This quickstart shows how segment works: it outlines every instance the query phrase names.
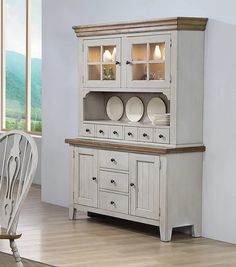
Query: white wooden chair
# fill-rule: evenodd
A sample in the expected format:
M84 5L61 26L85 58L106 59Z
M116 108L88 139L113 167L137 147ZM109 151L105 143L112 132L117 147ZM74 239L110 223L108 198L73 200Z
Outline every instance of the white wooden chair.
M28 193L36 171L38 159L37 147L32 137L25 133L20 131L11 131L0 136L0 171L1 169L0 178L0 239L9 239L11 249L16 262L16 267L23 267L15 240L20 238L21 234L16 233L17 226L22 205Z

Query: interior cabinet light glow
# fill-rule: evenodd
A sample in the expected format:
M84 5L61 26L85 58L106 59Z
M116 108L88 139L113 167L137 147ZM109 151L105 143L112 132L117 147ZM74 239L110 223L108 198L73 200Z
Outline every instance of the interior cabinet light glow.
M112 55L112 61L115 61L116 59L116 46L113 50Z
M157 45L155 46L154 55L153 56L154 60L158 60L162 59L162 56L159 45Z
M112 60L112 56L109 50L105 50L105 52L103 54L103 61L106 62L111 62Z

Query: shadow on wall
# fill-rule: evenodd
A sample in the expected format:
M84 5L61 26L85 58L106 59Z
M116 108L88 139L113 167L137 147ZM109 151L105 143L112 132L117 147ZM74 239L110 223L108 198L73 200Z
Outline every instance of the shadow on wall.
M204 103L204 143L207 148L204 158L203 183L203 235L212 238L223 240L234 243L236 243L236 213L231 211L231 206L236 204L236 195L235 191L236 185L236 181L235 177L236 173L235 155L236 139L236 25L228 24L220 21L209 19L206 32L205 51L205 80Z

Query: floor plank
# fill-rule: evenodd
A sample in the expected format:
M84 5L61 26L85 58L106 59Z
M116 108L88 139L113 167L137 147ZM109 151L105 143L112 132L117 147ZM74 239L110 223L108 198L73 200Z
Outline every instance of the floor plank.
M160 242L159 232L156 227L109 218L89 218L84 214L81 213L80 220L74 221L68 221L68 209L62 207L40 202L40 196L41 192L39 187L33 186L24 206L18 229L23 233L22 238L18 241L18 245L21 256L53 265L64 267L137 267L172 267L176 266L183 267L236 267L236 246L234 245L203 238L191 238L190 236L178 233L173 233L173 241L169 243ZM8 242L4 240L0 240L0 251L6 252L10 252Z

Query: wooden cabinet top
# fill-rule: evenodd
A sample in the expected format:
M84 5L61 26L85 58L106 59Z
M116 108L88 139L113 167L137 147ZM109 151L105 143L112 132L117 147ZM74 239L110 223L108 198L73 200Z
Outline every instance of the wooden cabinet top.
M124 23L100 24L88 25L84 25L74 26L73 28L78 38L79 37L95 36L108 35L118 34L133 33L139 33L147 31L155 31L178 30L200 31L204 31L208 20L207 18L187 17L174 17L176 18L171 18L155 20L144 21L140 21Z
M205 150L205 146L198 146L178 147L174 148L168 147L163 147L151 145L144 145L125 143L121 143L109 141L93 140L81 138L76 138L74 139L67 139L66 138L65 143L76 146L88 147L92 148L107 149L116 150L126 152L138 153L153 154L170 154L183 153L204 152Z

